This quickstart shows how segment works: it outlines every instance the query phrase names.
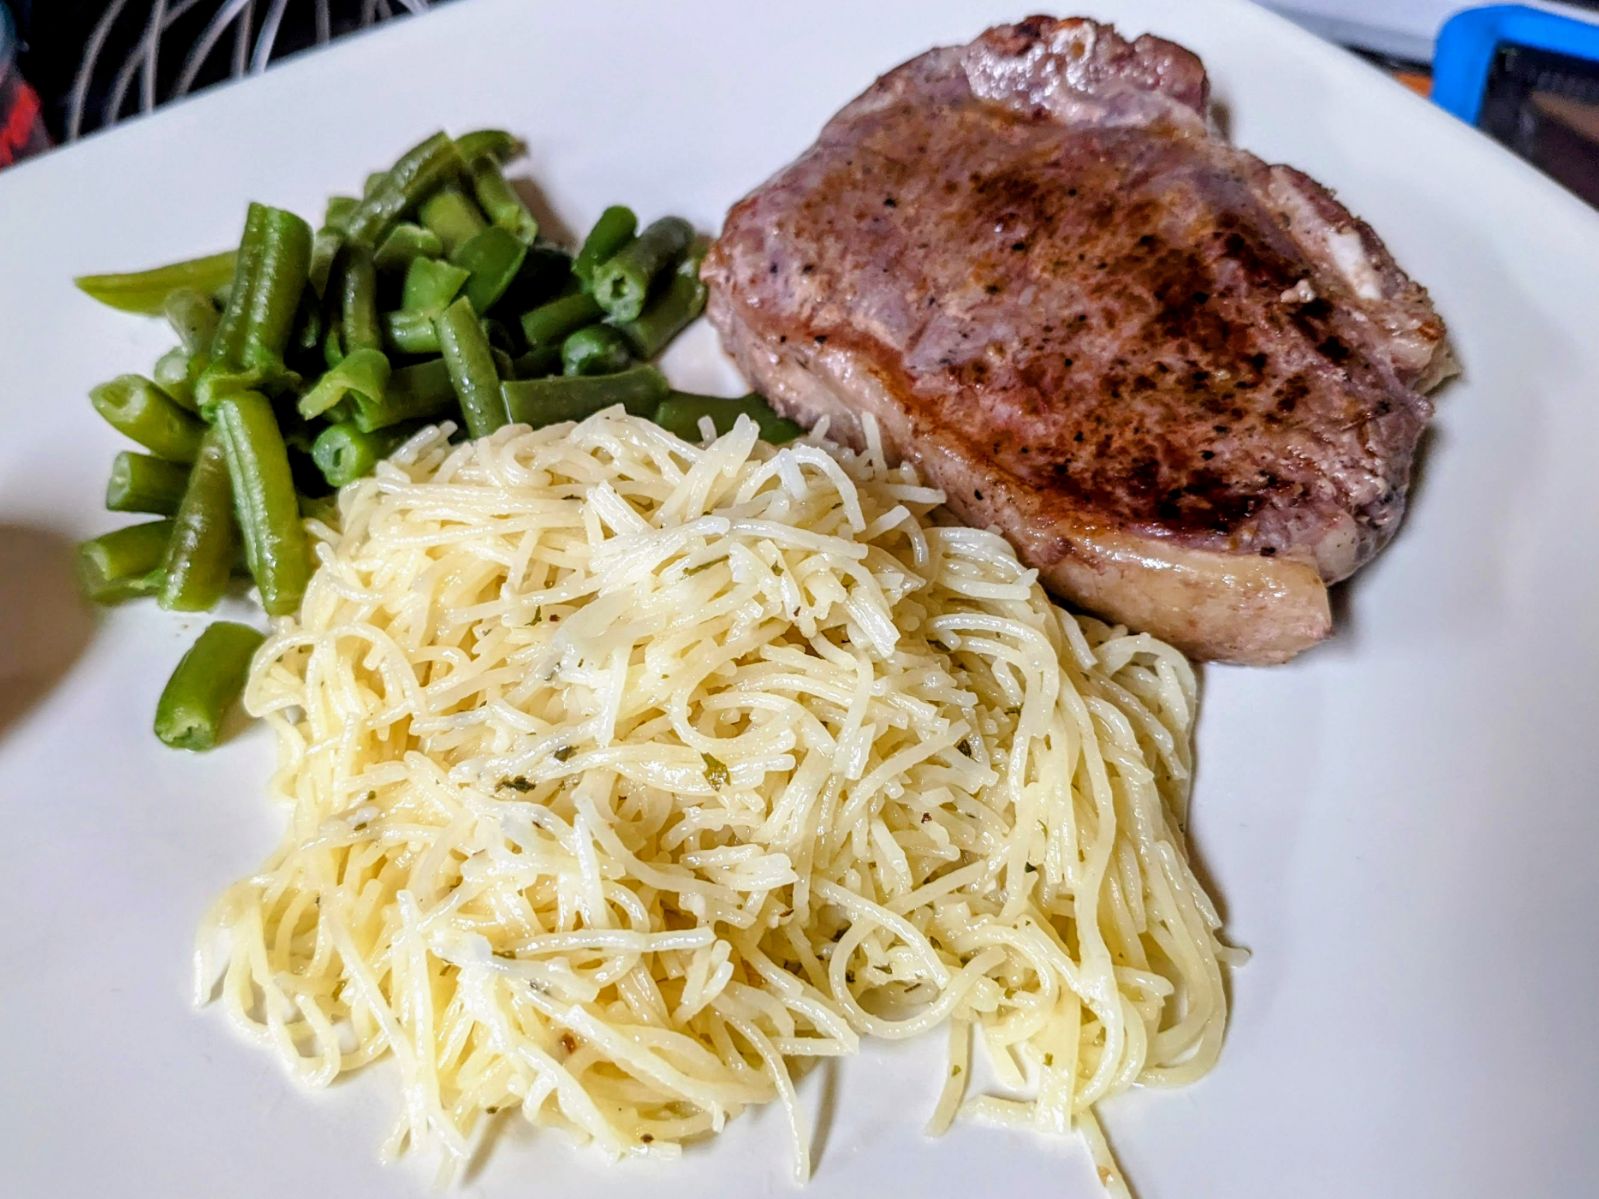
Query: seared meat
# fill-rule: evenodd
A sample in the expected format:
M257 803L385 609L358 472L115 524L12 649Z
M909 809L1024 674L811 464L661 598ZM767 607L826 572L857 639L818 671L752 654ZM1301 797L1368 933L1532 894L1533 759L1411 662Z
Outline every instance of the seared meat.
M750 380L785 414L810 425L826 415L832 437L859 444L862 413L875 416L889 452L915 460L966 522L999 528L1063 598L1205 657L1261 664L1285 660L1330 632L1326 585L1350 574L1390 538L1401 519L1414 448L1432 410L1422 393L1448 371L1443 326L1422 289L1401 272L1374 233L1307 176L1228 146L1207 127L1205 70L1186 49L1150 36L1131 42L1093 21L1035 18L990 30L968 46L930 51L886 75L828 122L813 148L732 209L705 266L712 320Z

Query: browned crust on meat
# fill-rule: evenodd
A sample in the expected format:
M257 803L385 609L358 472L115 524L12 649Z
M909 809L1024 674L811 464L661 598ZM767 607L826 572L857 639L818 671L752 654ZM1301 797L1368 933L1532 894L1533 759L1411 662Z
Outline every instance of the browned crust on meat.
M1152 634L1195 657L1259 665L1281 663L1326 637L1332 628L1327 588L1312 564L1297 560L1186 549L1084 522L1064 512L1043 513L1042 494L995 475L971 471L967 458L920 434L913 416L892 400L895 384L880 377L874 364L846 348L830 347L801 362L764 351L762 339L744 332L741 315L713 290L708 310L746 376L783 414L810 424L825 416L828 438L859 449L866 443L861 419L868 414L876 421L884 449L892 460L912 459L946 494L946 505L965 523L1002 532L1049 588L1089 612Z

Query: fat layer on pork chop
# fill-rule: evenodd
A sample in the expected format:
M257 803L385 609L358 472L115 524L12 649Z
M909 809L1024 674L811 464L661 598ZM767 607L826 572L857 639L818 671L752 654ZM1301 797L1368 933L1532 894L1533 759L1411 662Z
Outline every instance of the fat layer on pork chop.
M1094 21L1037 18L989 30L967 46L933 50L890 72L835 116L806 153L733 208L705 263L710 317L743 370L784 414L859 445L864 415L874 416L889 453L914 460L964 521L1001 530L1058 595L1110 619L1153 633L1200 657L1252 663L1281 662L1329 634L1328 584L1350 575L1391 537L1402 517L1414 449L1432 410L1423 393L1448 372L1443 325L1422 289L1402 273L1372 230L1311 178L1228 145L1207 125L1205 69L1187 49L1151 36L1129 41Z

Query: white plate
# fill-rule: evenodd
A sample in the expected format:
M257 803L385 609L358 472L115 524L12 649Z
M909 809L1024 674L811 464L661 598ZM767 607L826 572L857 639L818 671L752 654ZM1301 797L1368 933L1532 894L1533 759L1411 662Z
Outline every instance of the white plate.
M1310 170L1372 222L1448 317L1467 375L1444 393L1409 520L1394 545L1344 593L1337 639L1284 669L1207 669L1195 825L1199 853L1253 962L1235 974L1232 1034L1218 1070L1195 1088L1122 1098L1103 1113L1126 1166L1146 1196L1573 1195L1599 1170L1599 1039L1590 1008L1599 989L1599 703L1599 219L1493 146L1351 58L1252 8L1177 0L1084 4L1085 9L1181 40L1203 54L1241 145ZM804 147L833 110L898 60L1024 14L1013 2L553 5L476 0L356 40L0 176L0 411L0 806L0 1195L386 1196L427 1193L420 1166L380 1167L374 1151L396 1108L384 1069L316 1096L297 1093L273 1061L188 1004L190 932L214 892L261 860L276 836L262 793L271 747L254 733L206 758L172 755L147 732L158 687L197 625L139 605L91 618L72 597L67 543L119 523L97 507L116 438L82 399L95 380L147 366L171 339L157 325L99 309L70 288L72 274L152 263L230 244L251 197L311 213L428 130L496 123L528 135L534 172L560 219L577 228L615 199L716 227L727 205ZM871 1053L801 1087L813 1109L836 1088L836 1108L809 1194L1094 1195L1088 1160L1076 1145L964 1126L939 1143L919 1135L942 1067L939 1047L923 1044ZM678 1164L610 1167L553 1135L502 1146L465 1194L717 1196L790 1192L780 1122L771 1110L744 1119ZM704 333L672 363L683 384L732 387L733 377Z

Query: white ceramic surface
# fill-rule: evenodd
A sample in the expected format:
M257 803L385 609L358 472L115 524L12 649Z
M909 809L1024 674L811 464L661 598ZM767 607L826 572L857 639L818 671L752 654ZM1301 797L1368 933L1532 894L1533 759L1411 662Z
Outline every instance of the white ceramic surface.
M1394 545L1341 596L1338 638L1284 669L1207 669L1193 833L1236 940L1255 955L1234 977L1235 1019L1220 1067L1200 1086L1115 1100L1103 1115L1143 1196L1564 1196L1590 1192L1599 1169L1599 1039L1591 1009L1599 986L1599 396L1599 219L1495 147L1354 60L1252 7L1185 0L1099 0L1085 9L1182 40L1204 54L1238 142L1313 172L1373 223L1449 319L1467 375L1443 394L1408 522ZM528 136L533 170L560 220L579 228L613 199L715 226L728 204L805 146L823 120L881 71L931 44L963 40L1026 9L995 2L551 4L464 0L0 175L0 1015L0 1196L32 1197L337 1195L341 1199L428 1194L420 1165L379 1166L374 1151L396 1108L383 1068L324 1094L299 1094L272 1060L187 1003L191 930L214 892L264 857L277 826L261 795L271 750L259 729L206 758L166 752L147 731L159 685L198 624L139 606L90 617L73 598L68 543L119 523L98 508L116 438L82 398L95 380L147 366L171 339L159 326L97 308L69 286L74 273L147 264L229 244L251 197L312 213L430 128L501 124ZM1078 1146L965 1126L937 1143L919 1134L942 1067L937 1044L879 1048L801 1086L808 1108L836 1101L809 1195L1093 1196L1092 1174ZM692 1197L792 1194L778 1113L762 1111L674 1164L609 1167L556 1136L512 1138L462 1194ZM702 329L669 364L683 385L732 388L735 378Z

